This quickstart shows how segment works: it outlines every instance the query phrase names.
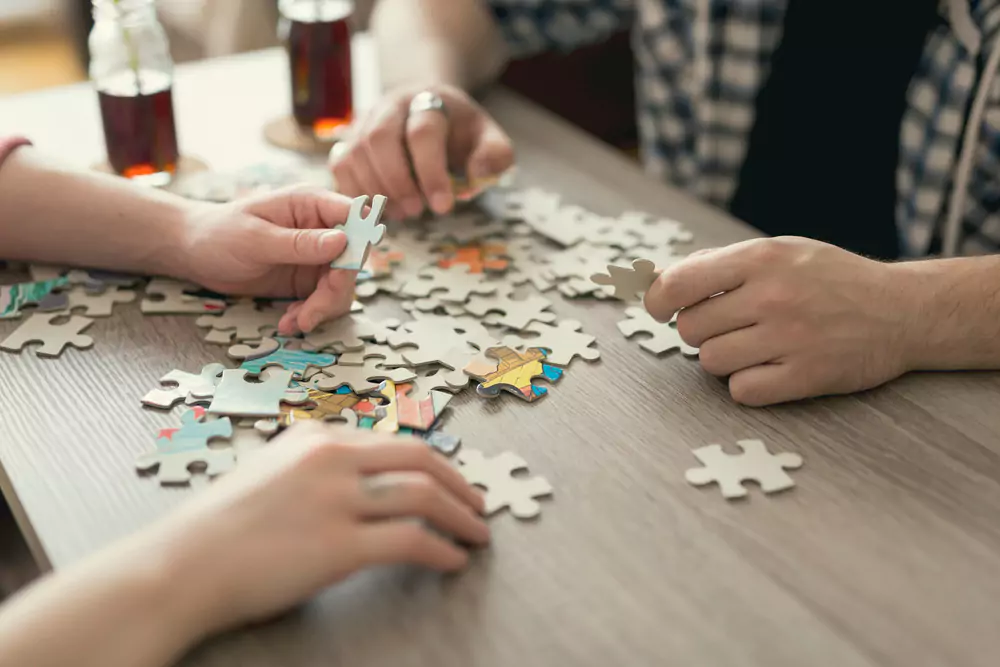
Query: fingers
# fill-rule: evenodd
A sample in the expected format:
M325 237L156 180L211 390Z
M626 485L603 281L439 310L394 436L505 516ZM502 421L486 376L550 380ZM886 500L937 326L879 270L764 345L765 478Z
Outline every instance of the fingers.
M299 185L284 188L258 196L243 203L242 208L245 213L255 216L277 226L289 228L308 229L328 228L341 224L346 220L352 201L349 197L310 185Z
M291 327L290 333L301 332L308 333L324 322L342 316L350 310L354 280L353 272L334 270L321 277L313 293L293 311L294 304L282 319L279 327L291 313L292 317L288 323Z
M297 301L288 306L284 314L279 321L278 330L281 335L293 335L301 331L298 322L298 316L304 304L304 301Z
M397 109L394 113L388 115L377 127L370 131L364 141L369 162L375 170L383 188L379 193L388 196L390 204L390 217L394 219L418 217L424 208L420 193L411 172L403 143L406 120L405 112Z
M366 479L364 495L359 510L364 519L383 519L399 517L419 517L428 521L436 528L456 537L462 542L480 545L486 544L489 540L489 530L481 518L467 505L462 503L439 483L427 475L419 473L376 477Z
M817 395L817 389L809 384L814 381L808 373L794 372L791 365L782 363L774 363L754 366L734 373L729 380L729 389L734 400L747 406L758 407L797 400Z
M341 255L346 247L347 241L346 235L340 229L304 229L290 228L274 225L268 225L262 228L262 238L260 243L256 245L255 251L260 253L259 259L269 264L296 265L313 265L328 264Z
M501 174L509 169L514 164L514 152L510 139L497 123L487 118L484 122L484 127L470 155L466 169L467 176L470 183Z
M747 244L741 243L708 253L692 256L664 270L646 293L644 303L649 313L659 322L668 322L679 309L692 306L720 293L734 290L744 283L748 274L748 263L742 255Z
M468 560L468 553L447 539L436 535L414 522L405 520L377 522L363 528L359 534L356 546L361 555L362 565L382 565L404 563L419 565L435 570L448 572L458 570L465 566Z
M405 125L405 135L410 157L418 184L431 209L439 215L449 212L454 204L454 200L448 168L447 149L449 127L448 120L444 114L436 111L429 110L411 114L407 117Z
M701 347L704 342L721 335L757 324L759 314L754 307L754 301L745 297L746 288L741 288L713 297L684 309L678 314L677 329L685 343L695 347Z
M702 366L707 372L720 377L726 376L751 367L772 362L782 357L789 350L783 349L782 334L766 324L751 326L711 338L699 346L699 359Z
M459 472L448 464L446 460L432 451L426 444L416 441L411 443L404 440L397 440L358 449L357 464L360 473L367 475L372 475L390 472L414 471L425 473L435 480L462 502L480 514L485 510L482 494L468 484Z

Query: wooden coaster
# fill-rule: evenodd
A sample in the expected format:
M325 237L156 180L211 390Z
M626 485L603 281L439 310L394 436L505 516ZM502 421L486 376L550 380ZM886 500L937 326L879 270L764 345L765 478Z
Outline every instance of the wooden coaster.
M185 175L207 171L209 168L206 162L198 158L190 156L180 156L174 178ZM107 161L103 161L92 165L91 169L102 173L115 174L115 171Z
M302 131L292 116L284 116L267 123L264 128L265 139L271 144L281 148L307 154L322 155L327 155L337 141L343 138L349 126L345 125L337 130L338 136L330 141L321 141L310 134Z

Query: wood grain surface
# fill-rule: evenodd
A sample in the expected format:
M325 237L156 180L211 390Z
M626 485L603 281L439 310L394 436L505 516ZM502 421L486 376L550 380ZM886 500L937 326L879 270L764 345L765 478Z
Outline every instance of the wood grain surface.
M1000 443L999 378L992 373L912 375L877 391L763 410L735 406L722 383L682 357L654 358L615 330L623 307L609 303L571 302L555 297L559 317L579 319L598 339L603 358L595 364L576 361L546 399L529 406L510 396L487 402L468 392L456 400L446 427L467 445L493 454L511 448L551 481L556 491L539 521L522 523L502 514L493 520L494 542L459 576L439 577L409 567L367 571L278 620L208 642L182 663L200 666L456 665L757 665L762 666L995 665L1000 647ZM131 462L169 418L139 407L139 398L173 367L189 370L225 357L223 348L205 344L191 317L143 318L134 305L92 327L95 349L44 361L29 354L0 356L0 458L9 481L3 491L23 508L29 528L55 567L64 566L155 519L198 490L165 490L135 475ZM632 208L679 218L694 231L698 248L749 238L750 229L642 175L632 163L511 95L498 90L486 103L516 140L521 181L561 192L567 200L608 215ZM695 488L683 481L695 447L753 437L805 457L794 490L768 499L755 492L744 502L725 502L715 487ZM225 73L230 81L254 81L279 70L273 51L187 70L180 81L194 92ZM213 162L229 141L242 156L265 156L266 148L240 144L222 127L215 142L192 147ZM261 126L275 109L266 103L244 106ZM236 88L231 95L252 98L258 88ZM0 336L15 325L0 322Z

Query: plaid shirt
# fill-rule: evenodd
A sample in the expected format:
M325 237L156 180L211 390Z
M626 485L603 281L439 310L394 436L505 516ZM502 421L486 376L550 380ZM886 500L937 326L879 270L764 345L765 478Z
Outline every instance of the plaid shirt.
M735 191L754 119L756 96L768 73L770 61L782 35L786 0L488 0L514 57L524 57L547 49L566 50L603 40L618 30L631 27L637 68L638 124L646 170L720 207L727 206ZM943 0L941 23L930 35L907 93L907 107L901 125L897 188L896 222L905 255L925 255L944 220L968 109L979 85L990 86L962 219L962 251L968 253L1000 251L1000 79L981 83L978 75L985 57L998 45L996 36L1000 25L1000 0ZM951 12L958 5L962 20L980 36L981 45L976 53Z

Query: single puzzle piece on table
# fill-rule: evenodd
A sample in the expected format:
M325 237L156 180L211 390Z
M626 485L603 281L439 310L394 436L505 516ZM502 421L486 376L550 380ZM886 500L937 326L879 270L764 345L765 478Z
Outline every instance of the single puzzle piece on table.
M670 219L657 219L645 213L630 211L622 214L619 218L617 223L622 230L627 232L638 239L637 245L641 245L653 248L661 248L673 244L690 243L693 239L693 235L678 222Z
M485 515L491 515L505 507L509 508L511 515L518 519L532 519L540 514L541 506L536 499L553 495L553 487L544 477L526 477L514 476L515 472L527 469L527 464L522 458L511 452L505 452L492 458L487 458L481 451L464 449L457 453L458 470L469 484L485 489Z
M291 371L294 379L301 379L310 368L321 369L334 364L338 358L334 355L320 353L289 347L293 340L285 337L265 337L256 345L241 344L233 346L227 352L231 358L244 360L240 368L258 376L265 368L276 367Z
M182 417L182 426L178 429L163 429L156 440L156 449L137 458L135 467L140 471L150 471L156 469L160 484L188 484L192 477L191 468L195 465L203 465L208 476L217 476L235 468L235 455L232 449L213 449L208 447L208 441L219 438L231 438L233 433L232 424L228 418L209 421L203 421L205 413L202 408L195 408L184 413Z
M792 453L771 454L761 440L741 440L736 443L743 450L741 454L733 455L726 453L720 445L710 445L694 450L693 454L705 467L688 469L685 474L686 480L693 485L700 486L712 483L717 483L723 496L728 499L741 498L748 494L742 482L755 481L764 493L772 493L788 489L794 486L794 481L784 470L802 467L803 460L800 455Z
M146 296L140 303L140 311L147 315L165 315L211 313L226 311L226 302L222 300L194 296L185 292L199 290L198 286L192 284L161 278L154 278L147 286L145 292Z
M171 388L160 388L151 390L140 400L144 405L164 409L170 409L180 401L191 403L208 400L212 395L222 373L226 368L222 364L214 363L203 366L199 374L188 373L178 370L171 371L159 379L160 384Z
M655 264L647 259L638 259L633 261L631 268L612 265L607 265L607 273L596 273L591 276L591 281L598 285L614 287L613 297L623 301L632 301L636 300L649 289L658 277Z
M420 431L430 431L452 398L452 395L445 392L432 390L426 398L411 396L413 385L406 383L397 383L395 387L397 416L399 426Z
M447 369L434 377L445 385L438 385L434 388L446 386L454 392L468 386L469 379L464 370L479 354L478 350L469 342L469 338L478 337L479 333L470 325L456 325L454 318L431 316L403 323L388 339L389 345L395 349L400 349L404 358L411 366L424 366L437 363Z
M347 219L342 228L347 237L347 246L341 255L331 263L331 268L358 271L362 269L369 253L369 248L380 243L385 233L386 227L379 223L387 200L385 196L375 195L372 201L370 210L366 216L364 210L368 200L366 194L355 198L352 202Z
M218 315L204 315L195 321L196 326L211 329L204 340L215 343L227 344L233 341L255 341L264 337L263 330L276 328L284 312L283 310L270 305L258 308L253 299L244 298L231 305Z
M48 312L66 309L68 305L68 296L55 291L70 284L66 277L57 277L49 280L0 286L0 319L14 319L20 317L22 309L28 306L35 306L39 312Z
M137 295L135 291L125 289L117 286L113 286L98 294L93 293L81 286L75 286L67 294L67 306L70 311L82 308L84 316L91 317L111 317L115 304L124 304L133 302Z
M659 355L667 351L679 350L684 356L693 357L698 355L698 349L685 343L676 329L676 316L668 323L661 323L657 321L641 306L632 306L624 312L629 319L618 322L617 327L627 339L638 333L649 333L651 337L640 342L640 347L654 354Z
M304 348L319 351L330 349L339 352L362 350L365 346L365 340L373 340L378 343L385 343L388 337L399 324L399 320L388 318L377 322L362 315L348 314L320 325L304 336Z
M525 329L532 322L552 323L557 317L555 313L547 310L552 304L548 299L535 295L519 300L512 299L509 291L496 297L471 297L464 307L468 312L478 316L484 317L491 313L499 313L497 317L488 320L487 324L499 324L518 331Z
M492 398L499 396L501 389L513 394L529 402L533 402L548 394L548 389L532 384L533 379L543 377L553 383L561 378L563 370L549 364L543 363L545 352L537 348L530 348L523 352L519 352L508 347L498 347L485 350L485 356L498 362L495 370L490 371L490 364L481 365L478 360L470 363L466 368L466 373L482 381L477 387L477 393L482 396Z
M442 268L450 268L454 266L467 266L470 273L479 274L486 272L501 273L509 269L510 261L505 257L506 251L506 244L495 242L481 242L457 246L450 245L442 246L441 250L446 256L439 260L437 265Z
M513 334L504 338L503 345L516 350L535 347L546 351L545 362L557 366L568 366L574 357L578 356L588 361L594 361L600 358L600 351L591 346L596 342L596 337L581 332L582 323L572 320L562 320L556 326L535 322L527 327L526 331L539 334L528 339Z
M221 380L215 390L208 412L212 414L218 414L236 417L268 417L281 415L281 403L302 404L308 400L308 392L300 387L291 387L292 371L271 368L263 371L260 376L261 382L247 382L249 373L242 369L228 369L223 371Z
M416 376L412 370L401 368L388 369L380 367L376 359L367 359L363 365L348 366L336 365L325 368L323 372L311 378L308 382L308 386L323 391L331 392L343 386L349 386L354 393L361 394L368 394L379 390L379 383L385 380L390 380L396 382L405 382Z
M82 334L95 320L77 315L68 317L63 313L37 313L32 315L0 343L0 349L10 351L20 351L29 343L37 342L43 344L35 350L38 357L59 357L68 345L82 350L89 348L95 343L92 337ZM59 318L67 320L63 323L57 324L52 322Z
M409 365L400 352L385 344L368 344L363 349L342 353L337 360L338 365L351 366L362 366L370 359L376 359L376 365L383 368L395 368Z
M484 296L494 294L497 289L497 285L486 283L483 275L470 273L467 266L458 265L451 268L445 269L436 266L428 267L420 271L415 278L404 285L401 291L402 295L408 297L429 297L433 296L445 302L458 303L465 303L473 293Z

